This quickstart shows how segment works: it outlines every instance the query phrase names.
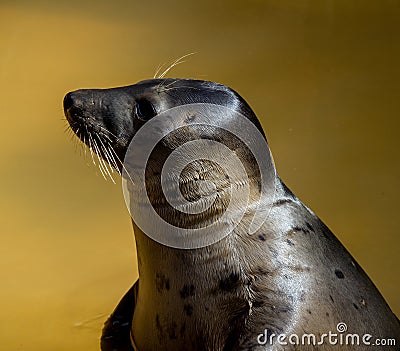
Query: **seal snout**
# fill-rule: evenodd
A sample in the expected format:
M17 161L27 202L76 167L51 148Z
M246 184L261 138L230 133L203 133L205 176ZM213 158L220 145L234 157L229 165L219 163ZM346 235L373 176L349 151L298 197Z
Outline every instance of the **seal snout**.
M88 109L87 106L91 106L95 105L90 101L88 94L83 91L77 90L78 91L73 91L66 94L63 101L63 105L65 114L68 120L76 116L83 116Z
M81 90L76 90L78 91L73 91L66 94L63 101L64 112L67 120L70 125L71 129L76 133L81 140L85 142L85 137L89 133L93 132L97 135L100 131L100 123L95 117L96 113L97 112L93 110L94 104L89 102L91 95L85 91ZM91 106L88 110L87 105Z
M66 94L63 101L64 112L67 119L71 126L77 127L78 125L83 123L88 125L88 127L96 126L99 122L98 118L96 118L99 112L95 109L96 105L93 96L92 92L89 90L76 90Z
M63 101L64 111L66 111L70 109L70 108L74 106L74 93L72 92L70 92L66 94Z
M77 118L82 115L82 109L83 103L75 91L66 94L63 101L64 112L67 119L70 124L75 123Z

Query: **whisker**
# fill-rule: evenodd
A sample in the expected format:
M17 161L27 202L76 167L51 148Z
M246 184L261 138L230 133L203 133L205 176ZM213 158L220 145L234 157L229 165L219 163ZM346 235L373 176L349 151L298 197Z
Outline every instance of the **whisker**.
M89 149L91 161L96 168L98 168L103 178L106 180L110 179L115 185L116 183L113 176L114 170L120 175L122 175L116 159L118 156L112 146L113 139L119 140L120 138L102 126L98 126L100 129L99 133L95 134L91 132L86 124L77 126L68 123L65 128L64 132L69 133L71 138L73 141L75 149L79 148L79 153L84 155L87 164L89 164L87 159L89 152L86 150ZM119 160L118 160L121 164L123 163Z
M107 180L106 174L106 170L100 155L100 152L95 138L93 138L93 140L94 150L98 160L98 164L100 171L101 172L104 179Z
M89 147L86 142L86 136L84 133L81 137L83 141L83 142L80 143L81 146L81 150L83 150L83 157L87 166L91 165L90 164L90 162L88 160L87 150Z
M74 323L74 327L82 327L92 322L95 322L101 318L102 318L108 315L103 313L101 314L99 314L91 318L78 322Z
M98 140L100 144L100 148L105 157L108 164L111 165L111 163L107 153L107 150L104 144L101 139L102 138L98 138ZM114 173L112 166L111 168L111 172Z
M114 171L109 158L107 150L104 145L100 138L98 138L98 140L100 143L100 149L105 158L106 158L107 162L104 162L107 173L111 181L115 184L116 184L115 180L113 178L112 173L114 173ZM111 174L110 172L111 169Z
M162 87L163 89L163 90L174 84L180 80L177 79L175 80L174 80L170 83Z
M119 169L119 168L113 154L114 149L113 148L109 142L107 143L108 145L107 150L112 161L112 163L114 166L114 167L119 174L120 175L122 175L120 170Z
M196 53L189 53L185 55L184 55L181 57L172 62L158 77L159 78L164 78L165 75L174 67L180 64L185 62L183 59Z
M78 148L79 152L80 157L82 154L82 148L81 146L82 144L78 138L74 137L74 146L77 151ZM75 132L78 137L80 134L80 132L79 127Z
M83 142L84 146L83 148L84 152L84 156L87 161L87 148L86 139L86 135L83 135Z
M113 156L111 152L110 151L110 147L112 150L112 147L110 143L107 144L109 145L105 145L101 139L99 139L100 143L101 143L104 154L111 168L112 173L114 172L114 168L120 175L119 169Z
M99 151L99 155L103 164L104 168L106 171L108 176L113 183L114 184L116 184L114 178L113 180L112 172L113 174L113 169L108 159L106 152L101 145L99 146L96 140L96 144L97 146ZM101 156L102 153L105 157L107 161L104 160ZM101 139L100 138L96 139L100 142L101 142ZM111 174L110 172L111 169Z
M92 138L90 134L91 133L87 134L88 136L88 140L89 148L93 164L96 166L97 166L95 161L94 159L93 152L92 141L91 143Z
M111 152L112 151L119 162L122 168L123 169L124 169L129 178L133 185L133 181L128 171L123 163L113 148L111 148ZM122 172L121 170L121 174L122 176Z
M102 134L108 138L110 138L107 135L107 133L111 135L113 137L117 139L119 138L114 134L105 128L101 126L99 126L101 130L104 133Z
M155 79L156 79L158 74L160 71L165 65L165 63L161 64L159 64L153 77Z

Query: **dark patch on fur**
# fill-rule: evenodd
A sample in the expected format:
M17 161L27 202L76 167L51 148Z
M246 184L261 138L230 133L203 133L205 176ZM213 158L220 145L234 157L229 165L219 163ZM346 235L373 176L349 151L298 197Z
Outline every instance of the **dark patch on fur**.
M180 335L182 339L186 331L186 323L184 322L181 327L180 330Z
M289 306L282 306L284 307L280 307L276 308L276 311L280 313L285 313L292 312L293 310L293 308Z
M170 288L170 282L168 278L163 274L161 273L157 273L156 276L156 288L158 292L162 292L164 289L168 291Z
M311 270L310 267L301 265L299 264L300 265L288 266L288 268L290 268L296 272L309 272Z
M167 332L170 340L171 339L177 339L177 335L176 332L177 326L176 322L172 321L167 327Z
M156 314L155 322L156 324L156 328L158 332L157 335L158 333L158 338L161 342L163 338L163 331L159 318L159 316L160 315Z
M193 284L187 285L185 284L180 291L180 295L182 299L186 299L187 297L195 295L194 294L195 288Z
M342 279L344 278L344 275L342 271L338 269L335 270L335 276L336 274L337 278Z
M258 308L263 306L264 305L264 301L262 300L255 300L254 302L253 300L252 307L254 308Z
M224 291L230 291L238 287L240 278L238 274L233 272L229 276L225 278L220 280L219 284L219 288Z
M359 309L357 305L354 303L353 302L353 307L358 310Z
M185 304L184 307L184 311L187 316L191 316L193 313L193 305L189 304Z
M292 228L292 231L297 232L301 232L305 234L309 234L310 232L310 230L309 229L297 226L296 226Z
M274 248L270 246L269 247L269 251L271 252L273 257L276 258L278 257L278 251Z
M286 241L289 246L295 246L295 244L289 239L286 240Z
M259 234L258 237L261 241L266 241L266 239L265 234Z
M260 266L258 267L257 267L255 271L255 275L268 275L270 272L265 269L264 267Z
M293 203L293 200L291 199L280 199L275 202L274 201L273 205L271 205L276 207L284 205L289 203Z
M305 222L305 223L307 227L311 232L315 232L314 228L312 226L309 222Z
M331 300L333 304L334 302L334 300L332 296L330 294L329 296Z

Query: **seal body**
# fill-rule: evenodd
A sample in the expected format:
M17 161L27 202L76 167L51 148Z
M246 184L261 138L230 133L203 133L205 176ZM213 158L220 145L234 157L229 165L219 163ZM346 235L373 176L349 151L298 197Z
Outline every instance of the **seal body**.
M254 159L243 144L231 134L209 126L196 126L196 128L181 128L160 143L146 165L147 192L158 212L175 223L193 227L215 219L226 204L230 179L214 164L201 159L194 162L183 173L182 193L192 201L199 198L197 180L202 179L214 182L217 202L207 213L186 219L178 212L173 212L166 204L159 184L161 168L169 153L183 144L196 138L222 141L241 158L249 177L242 181L249 187L249 199L270 211L254 235L248 235L248 217L244 216L229 235L211 245L188 250L166 246L152 239L133 221L138 253L139 279L124 297L105 325L101 343L102 350L203 350L216 351L241 350L329 350L335 342L344 350L370 349L380 351L379 340L386 340L385 350L398 350L400 341L400 323L372 282L340 242L315 214L294 195L274 172L274 196L260 197L260 173ZM260 124L251 108L237 93L223 85L211 82L183 79L155 79L137 83L131 86L99 90L80 90L67 94L64 100L65 114L72 128L81 139L111 166L120 170L130 142L135 135L149 120L174 107L196 103L205 103L223 106L244 116L264 135ZM216 116L228 125L238 123L232 115ZM233 191L241 191L241 181L234 184ZM261 208L256 206L250 212Z

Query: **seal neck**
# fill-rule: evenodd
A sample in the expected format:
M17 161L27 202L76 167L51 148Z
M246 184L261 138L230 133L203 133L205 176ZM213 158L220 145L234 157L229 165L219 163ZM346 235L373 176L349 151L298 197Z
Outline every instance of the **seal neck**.
M139 274L139 288L132 325L132 333L138 350L222 350L236 332L243 329L251 310L250 294L248 289L250 279L241 263L240 254L236 249L235 236L230 236L208 247L188 250L171 248L158 243L149 238L133 223L137 247Z
M139 287L132 324L132 333L138 350L196 350L213 351L233 348L252 311L250 286L252 278L248 267L243 266L247 256L251 253L245 251L249 246L242 241L248 241L244 227L248 217L242 223L240 217L234 227L235 232L207 246L191 249L176 248L164 245L150 238L133 221L137 250L139 277ZM199 213L183 215L191 211L177 211L176 206L171 206L163 196L170 189L162 189L159 172L149 169L146 174L146 191L152 206L159 216L171 225L181 228L207 228L210 223L223 222L221 216L233 201L233 208L229 208L234 217L238 211L260 200L260 191L257 174L243 179L237 176L234 181L213 165L201 160L193 163L180 174L180 182L174 184L179 188L172 189L171 194L184 193L189 203L213 197L213 205ZM214 183L214 188L203 187L199 186L199 180ZM217 231L210 230L210 234L218 235ZM172 178L166 185L173 184ZM233 192L235 201L230 200ZM248 188L247 193L242 188Z

